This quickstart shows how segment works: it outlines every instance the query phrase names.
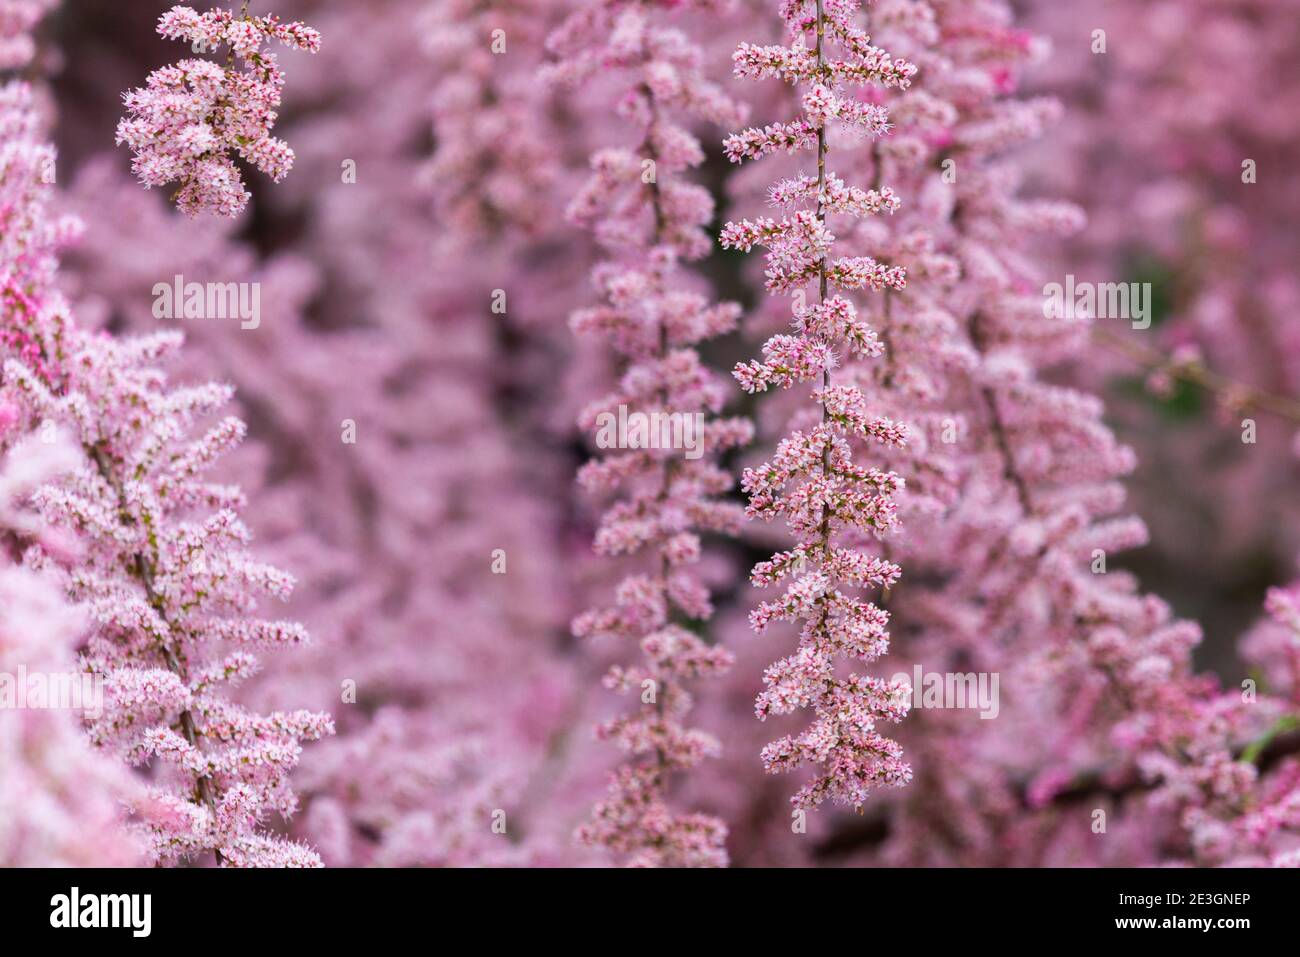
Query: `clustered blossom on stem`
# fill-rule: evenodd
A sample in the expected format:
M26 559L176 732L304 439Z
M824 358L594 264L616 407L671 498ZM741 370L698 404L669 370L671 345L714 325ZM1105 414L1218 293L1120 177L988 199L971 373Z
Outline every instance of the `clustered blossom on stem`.
M779 218L727 223L720 240L725 248L766 247L766 287L773 294L794 296L793 335L775 334L763 348L763 358L737 367L734 375L748 393L812 382L820 418L782 439L772 460L743 474L751 517L785 518L797 545L755 566L750 578L757 587L785 584L785 593L752 611L750 624L759 634L775 621L801 622L799 649L767 669L755 710L760 719L812 707L816 717L807 730L769 743L761 753L766 770L785 773L806 764L818 766L816 777L791 799L798 808L813 808L827 799L860 808L873 788L905 786L912 774L897 743L876 731L878 721L900 722L909 708L907 685L858 674L843 677L835 672L839 657L872 663L888 651L888 612L852 593L857 589L893 586L901 575L898 565L855 546L856 538L883 539L897 526L895 497L905 485L897 474L854 462L852 438L891 448L906 444L905 429L872 411L859 388L831 382L843 354L881 355L881 345L846 294L853 290L900 290L906 287L905 271L864 257L836 256L828 216L862 217L899 207L892 190L850 187L826 168L827 134L832 118L869 137L888 131L887 112L852 96L850 85L867 84L907 89L916 68L876 47L852 21L860 6L856 0L806 0L781 4L790 45L758 47L743 43L733 55L737 77L754 79L777 77L802 88L803 115L795 120L729 136L724 149L734 163L776 152L811 151L816 171L776 183L770 192L773 204L787 211ZM843 51L840 59L829 56L831 42Z
M613 741L633 758L614 773L608 797L596 805L590 822L578 829L579 841L616 851L630 866L722 866L727 863L725 823L705 813L676 813L668 804L671 771L692 768L720 747L712 735L682 725L692 701L684 682L724 672L732 663L732 653L697 636L684 621L709 619L713 610L709 590L692 568L701 560L701 530L734 535L743 518L738 507L721 499L734 483L717 461L718 453L749 441L753 429L747 420L715 418L726 398L721 380L703 364L695 344L733 329L740 311L733 303L714 304L686 286L678 263L704 257L712 247L703 229L714 207L707 191L677 175L704 160L702 146L678 116L695 116L720 124L740 121L739 108L700 73L700 52L682 30L661 25L658 15L679 5L675 2L598 0L578 11L552 34L548 45L559 58L552 78L574 84L611 69L630 81L617 110L642 135L636 147L609 147L591 156L592 176L567 210L570 221L590 229L609 255L592 273L601 304L574 312L570 323L577 334L607 341L625 364L615 390L584 409L581 426L593 430L603 415L676 416L700 422L699 454L630 439L583 466L578 481L589 492L623 493L602 515L595 541L596 552L611 557L648 552L647 567L618 584L615 606L588 610L575 620L572 631L581 638L611 637L638 641L644 658L632 667L613 666L605 680L606 687L640 697L641 708L600 725L597 736Z
M294 583L288 575L249 556L249 531L237 516L244 499L239 488L205 479L217 461L242 441L246 426L234 417L221 418L196 435L200 421L217 413L230 400L231 389L218 383L171 387L159 363L181 343L176 333L121 339L79 328L61 296L50 287L58 247L68 235L45 214L50 190L40 177L52 153L31 139L37 132L27 87L11 85L0 98L0 129L24 131L27 140L6 144L0 190L6 215L3 278L3 341L0 402L14 410L16 428L50 424L70 432L81 452L79 466L31 494L32 505L45 526L68 535L79 547L76 556L39 541L24 551L24 564L62 583L69 598L83 605L92 625L81 656L83 669L106 675L103 713L87 716L92 740L136 765L154 766L149 798L138 806L154 861L169 863L210 854L220 863L235 866L319 866L314 851L266 831L271 811L288 818L297 804L287 779L301 752L300 742L332 732L330 717L305 711L256 714L231 702L227 689L255 672L259 662L250 649L302 645L307 635L298 623L254 617L258 596L287 597Z
M133 170L147 188L178 182L173 198L181 210L192 216L205 212L235 217L250 199L231 151L279 183L293 166L294 153L285 142L271 135L285 79L273 53L262 51L263 44L275 40L291 48L314 53L320 49L320 34L299 22L284 23L276 16L250 16L247 2L239 15L216 7L202 14L189 7L178 5L160 16L157 31L165 38L185 41L212 52L224 46L229 52L224 64L205 59L189 58L150 73L146 86L129 91L122 96L129 115L119 122L116 141L134 150ZM233 68L237 57L243 69Z
M932 268L908 270L913 283L893 303L880 334L891 362L931 337L927 352L944 357L924 391L954 411L945 505L924 536L906 538L899 551L919 580L896 591L890 605L907 621L906 652L932 669L999 673L1020 691L998 716L1005 743L986 733L980 762L956 761L969 747L969 731L944 711L922 714L913 740L923 765L919 800L898 803L888 825L888 861L979 864L1178 859L1176 848L1205 863L1267 861L1286 846L1277 839L1292 789L1286 768L1263 779L1249 744L1284 717L1284 704L1266 694L1249 704L1194 671L1191 654L1201 632L1107 561L1146 540L1143 524L1123 514L1122 476L1133 468L1133 456L1105 425L1097 398L1046 380L1047 369L1080 354L1089 320L1043 316L1035 237L1078 229L1083 219L1072 206L1018 197L1022 175L1009 157L1016 146L1037 137L1060 110L1053 101L1015 98L1020 69L1040 50L1032 36L1015 28L1004 2L882 0L875 7L877 30L922 68L917 86L893 111L898 133L866 158L876 179L886 175L919 201L904 227L919 240L909 245L866 228L852 239L886 262L906 262L925 249ZM1067 814L1056 803L1094 794L1123 840L1096 841L1087 813ZM876 394L902 396L899 377L875 380ZM906 474L927 480L919 461Z

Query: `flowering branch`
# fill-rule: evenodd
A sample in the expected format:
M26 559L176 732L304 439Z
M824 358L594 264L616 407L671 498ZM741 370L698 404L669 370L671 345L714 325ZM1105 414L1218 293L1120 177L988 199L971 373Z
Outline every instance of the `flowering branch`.
M1258 409L1300 425L1300 399L1264 390L1235 380L1207 367L1195 348L1178 350L1169 355L1134 341L1132 337L1124 336L1095 327L1092 334L1095 341L1145 368L1149 372L1151 385L1157 389L1166 387L1170 380L1181 381L1201 388L1215 395L1224 408L1234 412L1245 413Z
M742 78L777 77L803 87L803 117L730 136L723 147L734 163L780 151L814 151L817 173L779 182L771 190L773 204L793 211L779 220L729 222L720 237L724 248L766 247L767 287L772 294L795 294L794 335L776 335L764 347L764 360L737 366L735 376L747 392L819 381L811 396L820 405L820 421L781 440L771 461L744 474L750 517L784 517L798 545L755 566L750 579L759 587L790 580L781 598L764 602L749 615L752 628L761 634L773 620L802 621L798 652L768 667L755 709L759 719L811 707L817 717L807 731L769 743L761 754L768 772L790 771L806 763L821 766L816 778L791 799L798 808L812 808L828 798L860 809L871 789L906 785L912 775L898 744L875 731L878 720L900 721L909 708L907 685L855 674L843 679L834 672L837 657L873 662L888 650L887 612L840 589L892 586L901 572L894 563L856 551L837 542L850 529L881 539L897 527L895 496L904 486L899 475L854 463L851 436L889 447L905 446L906 431L889 419L873 414L856 386L831 383L839 350L875 357L884 350L844 293L855 289L900 290L907 284L904 271L864 257L832 257L835 238L827 225L828 212L860 217L899 208L892 191L849 187L826 168L828 126L832 118L871 137L889 130L886 111L848 96L845 85L871 83L906 90L916 68L874 47L852 23L858 0L805 0L781 4L790 45L758 48L743 43L734 54L735 74ZM844 50L843 59L828 59L826 46L833 41ZM816 288L816 303L804 305L804 289L811 283Z
M288 779L301 751L300 743L333 732L330 716L304 711L255 714L228 700L227 689L256 672L259 663L248 648L300 646L308 638L300 624L253 617L259 595L287 598L294 581L286 573L251 558L246 548L251 535L237 515L245 500L239 488L208 481L205 475L245 437L244 423L225 417L196 437L197 421L218 412L231 398L231 388L213 383L189 387L170 387L160 362L181 345L176 333L118 339L79 328L52 284L58 248L76 227L47 219L48 188L40 177L53 157L50 148L35 144L30 91L13 85L0 95L0 127L17 136L0 172L6 227L0 259L5 337L0 342L0 402L15 409L21 427L50 422L70 430L83 454L79 467L32 493L32 504L46 527L64 532L80 546L75 556L38 542L26 550L23 561L61 581L69 598L84 605L92 626L81 658L83 670L105 675L106 699L101 714L87 717L91 739L138 766L159 760L150 797L138 805L156 862L171 863L210 852L218 863L235 866L320 866L314 851L263 831L270 811L287 818L297 807Z
M293 166L294 153L283 140L271 136L285 79L274 54L262 50L263 44L275 40L288 47L314 53L320 49L320 33L299 22L282 23L277 16L249 16L247 2L238 16L217 7L201 14L189 7L177 5L160 16L157 31L164 38L188 41L198 49L215 50L224 44L229 50L225 65L202 59L186 59L150 73L146 85L122 95L128 114L117 125L117 142L134 150L133 169L146 188L179 182L172 199L191 217L205 211L232 217L241 212L250 198L230 151L279 182ZM233 69L238 56L243 69Z
M568 209L569 219L592 230L611 255L592 273L602 304L573 313L571 324L577 334L607 339L626 366L615 391L586 408L581 421L587 429L620 415L653 421L674 415L694 436L680 435L687 448L621 435L601 446L620 448L584 465L578 480L588 491L622 491L624 495L603 514L594 547L607 557L651 550L655 557L646 572L626 577L618 587L616 606L586 611L572 625L578 637L611 636L638 640L645 658L638 666L612 668L604 683L616 691L640 690L642 708L601 725L597 732L637 758L615 772L607 799L596 805L591 821L578 830L580 841L622 853L632 866L724 866L726 825L708 814L675 814L667 804L669 772L688 769L719 749L715 738L681 723L691 704L685 681L724 672L733 660L728 650L712 646L673 619L708 619L713 613L708 589L690 570L701 559L700 531L734 533L741 523L740 509L719 499L733 484L715 456L752 438L747 420L716 418L726 395L716 377L703 365L694 344L733 329L740 309L732 303L710 305L703 295L677 287L679 262L706 256L711 246L702 229L713 213L708 192L674 176L704 159L699 142L669 111L679 111L719 122L737 122L738 108L698 72L699 53L682 32L655 24L648 14L677 5L663 0L601 0L571 17L550 38L550 48L561 56L554 77L571 83L605 66L629 72L633 80L619 110L643 131L638 149L609 148L592 156L593 176Z

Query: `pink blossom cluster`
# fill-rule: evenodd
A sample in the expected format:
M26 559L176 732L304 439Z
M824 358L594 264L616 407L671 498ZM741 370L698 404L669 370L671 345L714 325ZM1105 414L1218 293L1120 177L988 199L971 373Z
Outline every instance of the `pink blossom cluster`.
M608 343L620 363L614 391L589 404L580 415L583 428L594 429L603 416L697 416L701 455L657 444L619 443L582 467L578 481L587 492L619 495L602 514L595 538L596 552L607 557L646 553L645 568L628 574L617 586L615 604L586 611L574 620L573 633L583 639L613 638L636 641L643 657L636 665L611 667L605 686L640 698L640 708L600 724L597 736L615 743L632 758L613 774L608 795L578 832L580 842L616 851L629 866L722 866L728 863L724 822L705 813L676 813L668 803L672 772L693 768L720 748L714 736L683 725L692 700L686 683L727 670L732 654L686 627L688 621L707 621L714 611L708 588L695 569L702 557L701 531L734 534L741 524L740 509L722 499L734 482L717 460L726 450L749 442L753 429L744 418L717 418L726 397L720 378L702 363L696 344L732 330L740 313L735 303L712 304L684 281L680 263L704 257L711 247L703 228L713 214L709 192L680 175L704 160L702 146L686 124L694 116L718 123L739 121L739 108L699 72L700 52L684 31L661 22L674 3L597 0L572 15L547 41L559 60L551 72L556 82L579 83L599 68L616 68L627 81L616 110L640 137L634 147L609 147L592 154L591 177L567 209L570 221L591 230L607 257L591 273L601 304L573 312L570 324L577 334Z
M320 864L314 851L266 831L271 812L288 818L297 806L287 779L301 752L300 743L332 732L330 717L307 711L256 713L231 702L227 691L259 668L252 649L293 646L306 642L306 632L297 623L254 617L258 595L287 598L293 578L248 554L249 531L237 515L245 500L239 487L207 478L215 463L240 443L247 428L235 417L220 418L197 430L230 400L230 388L216 383L171 386L160 363L181 344L175 332L120 339L80 329L59 292L50 285L55 255L68 232L47 214L50 188L41 177L51 151L35 139L40 129L26 86L6 88L0 127L23 131L24 139L8 144L1 185L14 229L6 232L3 366L0 399L17 429L66 429L79 452L76 468L30 493L31 505L48 533L23 550L23 563L62 586L67 597L83 607L90 625L80 656L81 668L105 677L104 707L87 718L91 741L133 764L153 766L148 798L135 807L155 861L167 863L211 853L217 862L235 866Z
M820 407L816 423L782 438L771 461L743 473L750 517L784 518L798 545L755 566L751 577L755 586L785 585L780 598L763 602L749 615L752 628L761 634L776 620L800 623L798 651L767 668L755 711L761 720L811 707L816 718L805 731L770 742L761 753L766 770L785 773L806 764L817 767L817 777L792 798L798 808L812 808L828 799L860 809L874 788L904 786L912 777L898 744L877 731L878 722L899 722L908 711L907 686L859 674L842 677L834 668L839 657L871 664L888 651L888 613L855 591L895 585L901 572L897 565L864 551L897 528L896 496L905 486L899 475L854 462L853 438L894 448L906 445L906 431L874 410L858 387L832 382L832 372L853 352L877 358L883 351L874 332L858 316L848 291L906 289L905 270L864 257L835 256L829 215L868 216L899 207L893 191L849 186L827 169L828 130L833 119L871 137L890 129L884 109L853 99L849 87L864 84L907 89L917 69L875 47L853 21L859 4L806 2L781 6L790 45L758 48L742 43L733 57L738 78L779 77L804 89L800 119L731 136L724 147L733 163L783 150L813 152L817 169L771 187L772 203L791 211L780 219L729 222L721 236L723 248L765 247L767 289L774 294L794 294L793 335L775 334L763 348L763 360L737 366L734 375L748 393L813 382L812 400Z
M517 225L522 232L536 235L548 221L550 191L558 173L557 148L546 136L547 85L535 81L547 29L558 14L546 5L522 0L486 5L470 0L436 0L423 11L422 41L437 71L432 103L433 128L439 146L423 174L434 197L437 219L456 231L455 237Z
M146 86L129 91L122 96L128 113L117 126L117 142L134 150L133 170L147 188L178 182L173 198L180 209L192 217L208 211L223 216L237 216L251 199L231 151L279 183L293 166L294 153L284 141L270 135L280 107L284 76L273 53L263 51L264 44L275 40L291 48L314 53L320 49L320 33L298 21L283 23L277 16L249 16L246 2L240 16L216 7L202 14L189 7L176 5L159 18L157 30L162 37L190 42L197 49L213 52L224 46L230 51L225 64L191 57L150 73ZM243 68L232 68L237 57Z

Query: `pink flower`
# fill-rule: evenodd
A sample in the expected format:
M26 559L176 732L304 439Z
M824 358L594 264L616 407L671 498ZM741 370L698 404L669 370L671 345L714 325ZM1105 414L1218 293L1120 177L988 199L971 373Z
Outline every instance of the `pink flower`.
M790 578L782 597L761 603L749 619L759 633L778 620L801 622L798 651L768 668L754 709L759 719L810 707L816 716L807 731L768 744L761 756L768 772L791 771L807 763L818 767L818 776L792 799L797 807L812 808L828 798L859 808L873 788L904 786L912 777L898 744L876 733L877 721L899 722L908 710L907 686L861 676L838 677L833 662L840 657L872 663L888 650L887 612L840 589L894 583L898 566L835 544L853 533L883 540L897 526L894 496L903 486L897 476L855 466L849 435L889 446L905 445L906 429L872 412L858 387L831 383L839 348L872 356L880 351L874 333L860 321L850 300L828 290L901 289L907 284L904 270L863 257L831 258L836 238L827 225L828 211L861 218L898 208L893 192L852 188L826 169L826 129L834 119L857 126L873 137L889 129L884 109L850 102L841 91L846 84L872 82L906 88L915 69L871 46L851 22L858 3L785 3L782 8L791 46L758 48L743 43L735 54L736 74L746 79L775 75L806 87L803 118L731 136L724 145L733 162L782 150L815 152L817 173L780 181L769 192L773 204L795 211L782 218L728 223L721 236L722 246L747 251L758 244L767 247L767 288L774 294L799 294L792 318L796 335L776 334L763 346L764 360L737 365L734 375L748 393L818 381L812 397L820 407L820 422L808 433L796 431L781 442L772 461L744 474L750 517L784 517L798 545L754 567L752 583L763 587ZM831 41L843 48L844 59L827 59ZM806 289L817 297L812 306L801 304Z
M723 673L732 663L732 655L670 621L673 616L706 620L714 613L708 590L692 569L701 559L700 531L734 532L740 523L739 510L720 499L733 482L717 463L719 453L750 440L749 422L714 418L724 399L716 374L703 366L695 344L733 328L739 309L733 304L710 305L703 296L684 289L679 261L703 258L711 247L703 228L713 215L709 194L679 175L703 160L702 149L681 116L739 119L739 110L698 73L698 52L685 34L646 14L672 1L628 8L618 0L593 0L553 33L549 46L561 57L554 76L570 82L602 69L629 81L622 105L641 139L633 148L607 148L592 155L590 181L569 206L569 220L592 230L609 257L592 272L601 305L577 311L570 320L574 331L608 343L623 369L615 391L590 405L581 418L586 427L614 417L683 416L701 426L689 449L617 441L584 467L578 479L585 488L621 493L601 518L594 545L600 554L648 553L647 572L630 574L618 585L615 606L590 610L576 618L572 631L580 637L612 636L637 640L644 659L632 667L614 666L606 677L607 687L639 696L642 706L597 728L598 737L615 742L632 759L612 775L607 799L597 804L577 839L616 852L628 866L725 866L726 826L709 815L676 813L667 803L673 775L718 754L718 741L683 724L691 703L686 682Z
M28 88L14 85L0 99L0 128L19 131L0 170L0 208L10 211L17 228L5 234L0 274L4 282L3 327L11 332L0 343L0 407L25 428L52 426L71 437L72 446L56 472L24 496L39 524L21 528L24 563L81 606L89 625L78 665L104 678L104 708L86 717L91 741L134 765L155 765L149 792L134 802L153 861L170 864L204 855L232 865L320 865L314 852L264 830L272 813L289 818L298 804L287 778L306 742L334 732L330 716L304 711L258 713L232 703L228 690L257 669L247 645L284 646L306 641L300 625L255 616L260 598L287 599L294 581L287 574L254 558L247 549L250 533L237 514L245 502L241 489L209 478L217 461L244 439L244 424L230 417L204 424L229 402L232 389L216 383L172 386L161 364L182 342L175 332L120 339L78 327L52 282L58 244L65 236L51 225L41 173L48 148L37 144ZM50 548L51 531L66 537Z
M152 72L145 85L122 95L129 114L118 123L117 142L134 150L133 169L146 188L179 182L173 197L181 210L194 217L204 211L235 217L250 199L231 151L278 182L293 168L294 151L270 133L281 101L284 78L273 53L261 51L264 42L277 40L289 47L314 53L321 47L319 33L299 23L282 24L275 16L257 17L214 8L201 15L191 8L178 5L159 17L158 34L214 51L224 44L231 52L225 66L207 60L187 59ZM230 64L238 56L243 68L237 71Z

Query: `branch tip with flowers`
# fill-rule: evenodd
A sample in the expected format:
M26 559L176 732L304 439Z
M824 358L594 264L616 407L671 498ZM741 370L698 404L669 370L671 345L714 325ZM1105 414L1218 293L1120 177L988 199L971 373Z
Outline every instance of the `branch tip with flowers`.
M251 197L231 152L278 182L293 168L294 152L284 141L271 135L281 101L284 76L273 53L262 50L264 44L275 40L290 48L315 53L322 43L319 32L297 21L283 23L278 16L250 16L246 1L238 15L216 7L201 14L189 6L176 5L160 16L156 32L165 38L190 42L196 52L229 48L224 64L204 59L186 59L151 72L145 86L122 94L128 113L117 125L117 142L134 150L132 169L146 188L179 183L171 199L190 217L206 212L229 217L239 215Z
M574 332L607 341L624 368L614 391L586 407L580 421L585 429L624 409L629 416L683 416L699 425L694 440L700 454L628 442L583 466L578 481L587 491L622 492L601 518L595 541L596 552L610 557L650 550L655 555L647 572L629 575L618 586L615 607L588 610L573 622L576 636L630 638L639 642L644 661L632 667L613 666L605 680L607 688L641 693L641 709L601 724L597 736L614 741L634 759L614 772L609 792L577 834L582 843L610 848L630 866L726 866L726 824L708 813L676 813L668 804L671 772L691 769L720 748L713 736L682 724L692 702L685 682L725 672L734 656L696 634L686 623L707 620L714 612L708 589L692 568L701 558L701 531L735 534L743 520L740 508L721 499L734 482L716 460L720 454L752 439L748 420L716 417L726 400L721 380L702 363L695 344L733 330L740 311L734 303L713 304L687 285L679 263L703 258L712 248L704 230L714 207L707 191L677 175L704 160L700 145L678 114L729 124L742 118L737 106L698 72L699 52L682 31L659 23L658 16L679 5L665 0L598 0L575 14L551 35L549 46L559 59L550 72L555 80L575 84L604 69L628 75L630 83L618 111L642 132L636 149L607 148L592 155L592 177L567 210L570 221L590 229L609 255L592 273L602 304L572 314Z

